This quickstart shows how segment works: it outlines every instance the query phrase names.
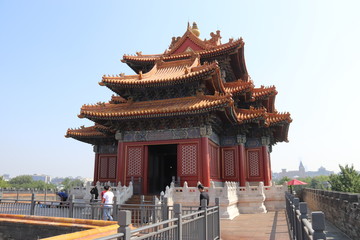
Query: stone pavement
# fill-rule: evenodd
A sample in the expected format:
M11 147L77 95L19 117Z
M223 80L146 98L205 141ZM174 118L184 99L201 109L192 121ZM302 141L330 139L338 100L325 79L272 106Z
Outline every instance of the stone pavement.
M329 240L351 240L351 238L350 238L343 233L336 227L332 224L330 222L326 221L325 223L325 227L326 239Z
M290 240L287 223L286 217L285 210L279 210L281 211L270 212L263 214L242 214L238 216L232 220L221 220L221 239L224 240Z

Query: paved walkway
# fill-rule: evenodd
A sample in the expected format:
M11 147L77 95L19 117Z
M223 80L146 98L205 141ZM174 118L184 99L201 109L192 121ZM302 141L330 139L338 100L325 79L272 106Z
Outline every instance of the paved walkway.
M351 240L351 238L350 238L342 232L341 231L341 230L331 223L325 219L325 233L327 238L325 239L330 240ZM308 214L310 221L311 219L311 210L310 213Z
M286 217L285 210L280 210L282 211L270 212L263 214L242 214L232 220L221 220L221 239L224 240L284 240L290 240L287 223Z

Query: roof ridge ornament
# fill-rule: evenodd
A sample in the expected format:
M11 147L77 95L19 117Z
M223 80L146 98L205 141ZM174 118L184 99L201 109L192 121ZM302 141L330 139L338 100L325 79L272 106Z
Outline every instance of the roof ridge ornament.
M196 23L197 22L193 22L193 25L191 29L190 27L191 32L197 37L201 36L200 35L200 32Z

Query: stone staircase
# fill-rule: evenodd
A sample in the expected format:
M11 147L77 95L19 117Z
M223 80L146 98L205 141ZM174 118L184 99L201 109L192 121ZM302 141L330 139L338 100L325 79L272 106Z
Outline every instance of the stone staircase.
M125 202L125 204L141 204L141 196L143 195L133 195L132 197ZM153 196L155 195L144 195L144 200L146 204L153 204ZM158 196L157 196L158 198L160 197Z
M132 219L132 224L136 226L137 225L142 225L148 223L150 223L152 219L150 217L152 213L151 209L154 209L151 207L147 207L144 205L154 205L154 204L153 200L155 195L144 195L143 204L143 208L141 205L141 195L134 195L124 203L120 208L123 210L129 210L131 213ZM155 197L159 198L159 195Z

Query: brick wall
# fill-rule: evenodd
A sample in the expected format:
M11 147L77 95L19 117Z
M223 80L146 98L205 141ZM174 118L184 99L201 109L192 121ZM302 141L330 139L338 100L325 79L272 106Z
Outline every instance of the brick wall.
M302 193L302 199L308 203L308 207L313 211L323 211L327 220L332 223L347 235L353 239L360 239L360 194L352 194L332 191L328 191L312 189L305 189Z

